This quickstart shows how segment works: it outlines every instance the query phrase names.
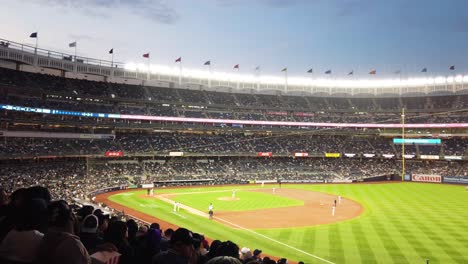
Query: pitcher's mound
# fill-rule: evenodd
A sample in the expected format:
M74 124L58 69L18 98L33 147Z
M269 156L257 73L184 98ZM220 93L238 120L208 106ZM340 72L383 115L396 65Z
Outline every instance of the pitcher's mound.
M222 197L218 198L218 200L227 201L235 201L240 200L239 198L235 197Z

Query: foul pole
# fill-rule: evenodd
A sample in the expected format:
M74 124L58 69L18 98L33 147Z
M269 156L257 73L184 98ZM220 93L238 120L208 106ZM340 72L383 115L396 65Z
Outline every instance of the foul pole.
M402 131L402 167L401 178L402 176L402 181L404 181L405 169L405 109L403 106L402 111L401 117Z

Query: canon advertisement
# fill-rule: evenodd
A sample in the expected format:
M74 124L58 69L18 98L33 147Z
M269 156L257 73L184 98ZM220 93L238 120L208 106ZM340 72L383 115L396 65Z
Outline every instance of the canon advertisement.
M413 174L412 177L412 181L417 182L426 182L441 183L442 181L442 177L439 175L420 174Z

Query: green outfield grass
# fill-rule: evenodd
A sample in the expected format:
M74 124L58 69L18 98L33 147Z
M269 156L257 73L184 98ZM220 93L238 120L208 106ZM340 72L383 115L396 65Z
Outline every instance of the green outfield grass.
M164 220L190 229L215 239L235 241L240 247L259 248L269 254L285 257L294 261L302 260L308 263L328 263L312 256L320 257L332 263L425 263L426 258L432 263L468 263L468 193L462 186L410 183L394 183L390 184L289 185L282 187L324 192L338 195L358 201L366 208L360 217L340 223L302 228L247 230L234 229L182 210L175 215L172 211L172 205L158 200L143 199L138 197L143 191L136 191L110 196L111 200L136 209ZM257 208L270 208L276 203L280 206L299 206L303 202L267 194L259 195L252 199L259 199L257 203L243 202L243 196L253 194L244 190L251 188L258 188L258 186L240 186L236 194L241 200L218 204L218 199L214 204L218 210L245 210ZM176 198L185 204L204 211L210 201L218 197L230 197L233 187L208 188L166 189L158 192L177 193ZM200 194L181 194L186 192L217 191L223 190L227 192ZM289 248L281 243L289 245L294 248Z

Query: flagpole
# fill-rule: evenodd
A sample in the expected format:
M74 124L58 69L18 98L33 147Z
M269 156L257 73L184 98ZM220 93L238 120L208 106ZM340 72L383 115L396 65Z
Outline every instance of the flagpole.
M208 84L208 88L211 88L211 76L212 78L211 74L212 76L211 65L211 60L208 66L209 66L209 75Z
M239 73L240 68L238 66L237 68L237 75L238 73L237 80L237 90L239 90L240 83L238 82L240 82Z
M35 54L37 54L38 42L38 36L39 36L38 32L37 32L35 44Z
M180 60L179 63L179 87L181 87L182 77L182 60Z
M148 61L148 68L147 77L147 81L149 81L151 77L150 76L150 66L151 56L149 52Z
M256 87L258 93L260 89L260 68L258 65L255 69L256 75Z
M425 81L425 89L426 95L428 93L428 89L427 78L427 69L424 73Z
M288 90L288 81L287 68L285 71L285 94L287 94Z
M311 75L310 80L310 94L312 94L313 84L313 69L311 69L312 71L310 73L310 77ZM305 93L305 88L304 91Z
M113 68L114 52L112 49L111 60L111 68Z
M74 52L75 52L74 56L75 58L74 57L75 61L75 72L77 72L77 42L75 39Z

